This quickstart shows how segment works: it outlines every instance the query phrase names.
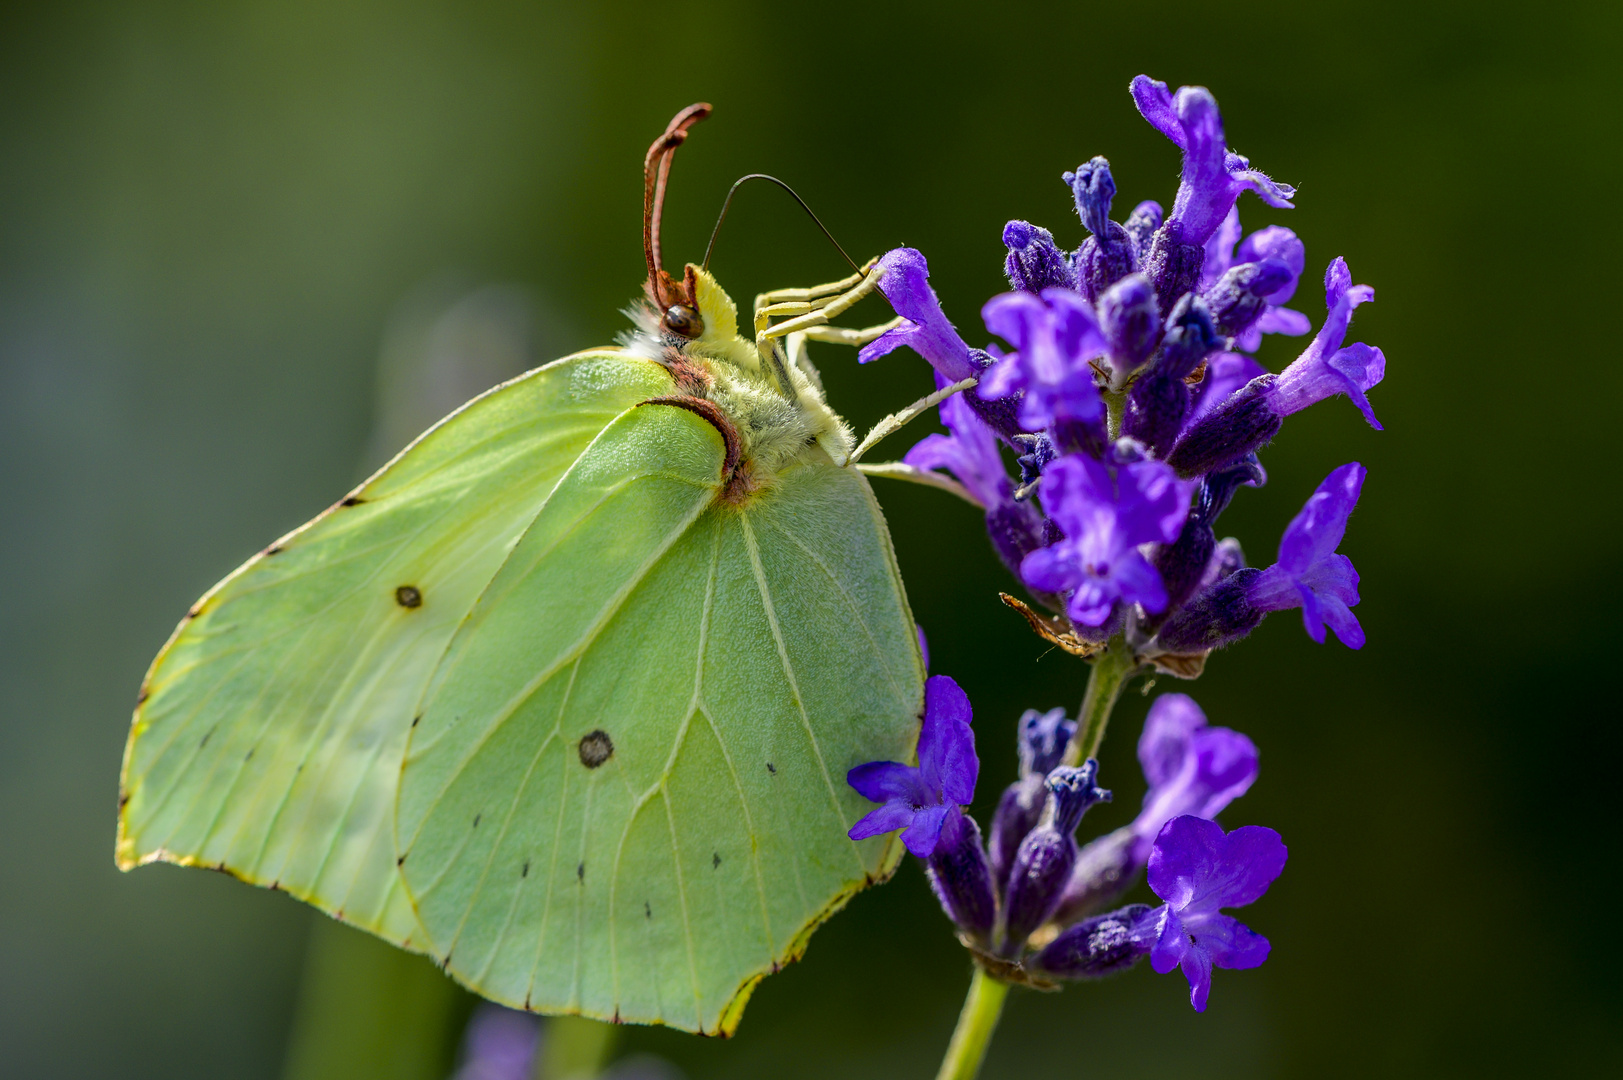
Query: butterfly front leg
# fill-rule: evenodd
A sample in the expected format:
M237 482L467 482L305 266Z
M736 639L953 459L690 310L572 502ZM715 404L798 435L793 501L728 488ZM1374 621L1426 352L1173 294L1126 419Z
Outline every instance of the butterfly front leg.
M895 320L882 326L857 331L829 327L828 323L875 290L879 276L873 272L878 259L874 259L848 278L804 289L780 289L758 295L754 302L755 343L760 360L787 399L798 400L787 370L791 363L805 371L814 371L805 355L805 341L810 338L860 346L874 339L895 324ZM818 383L813 373L807 377Z

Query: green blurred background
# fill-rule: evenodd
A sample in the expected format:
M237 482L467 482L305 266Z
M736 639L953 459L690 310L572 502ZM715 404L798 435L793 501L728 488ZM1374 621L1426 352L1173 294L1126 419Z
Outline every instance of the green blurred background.
M1389 430L1372 433L1344 400L1294 418L1265 455L1272 482L1239 498L1224 522L1265 563L1286 521L1329 468L1357 457L1371 472L1345 546L1363 574L1364 651L1311 644L1294 614L1275 618L1190 687L1214 721L1250 733L1264 750L1262 779L1224 820L1278 827L1293 852L1285 876L1245 917L1276 945L1262 970L1218 974L1209 1012L1192 1014L1181 978L1140 970L1103 984L1013 998L984 1075L1288 1077L1598 1075L1623 1068L1614 922L1617 711L1612 680L1620 543L1613 475L1620 382L1612 320L1623 231L1610 203L1619 172L1618 5L1376 2L1359 5L820 4L281 3L9 4L0 16L0 895L0 1074L21 1077L271 1077L280 1074L311 932L344 934L307 907L217 875L158 866L121 876L112 864L117 767L142 671L189 603L248 554L324 507L405 437L390 366L427 355L502 371L610 340L643 274L638 244L641 153L672 113L700 98L717 106L679 157L667 215L667 257L696 258L731 179L764 170L793 182L854 255L919 246L950 314L977 344L979 303L1000 288L1002 222L1024 216L1081 240L1059 173L1098 152L1112 159L1121 209L1174 194L1178 154L1135 114L1125 87L1137 72L1215 90L1234 146L1300 192L1295 212L1241 202L1246 227L1287 223L1306 239L1311 275L1338 253L1379 293L1354 328L1391 360L1374 405ZM932 1076L970 972L913 864L818 933L805 960L763 984L731 1042L635 1029L624 1046L665 1055L692 1077ZM1042 647L994 597L1007 584L968 509L937 491L879 486L936 671L956 676L976 703L986 805L1013 773L1012 724L1023 707L1078 703L1084 667ZM737 203L712 267L735 296L840 276L843 264L781 193L759 187ZM847 352L821 347L832 403L861 427L929 387L928 368L907 352L859 370ZM1118 801L1088 819L1098 829L1128 820L1143 788L1131 751L1147 701L1134 693L1118 713L1103 765ZM1295 352L1275 339L1263 356L1276 369ZM1321 319L1317 289L1305 284L1297 305Z

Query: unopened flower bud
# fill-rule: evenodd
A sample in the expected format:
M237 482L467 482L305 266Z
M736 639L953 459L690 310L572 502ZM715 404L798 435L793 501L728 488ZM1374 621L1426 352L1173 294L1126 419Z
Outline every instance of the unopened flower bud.
M1124 226L1134 246L1137 261L1141 266L1147 257L1153 236L1163 223L1164 214L1159 203L1152 201L1146 201L1140 203L1129 216Z
M1231 268L1204 293L1218 331L1223 337L1237 337L1259 319L1269 306L1268 296L1281 291L1294 284L1295 277L1286 263L1279 259L1268 258L1259 262L1245 263Z
M1168 463L1183 477L1198 476L1236 461L1266 444L1282 428L1283 416L1276 408L1270 393L1278 377L1272 374L1265 374L1254 379L1214 408L1200 416L1178 440L1167 456Z
M960 814L950 817L935 851L926 861L927 875L933 889L947 914L958 927L979 942L986 944L994 924L996 905L990 870L977 823L967 815Z
M1066 979L1097 978L1128 969L1149 953L1154 941L1136 930L1136 925L1150 909L1148 905L1134 904L1106 914L1087 919L1064 930L1031 961L1031 966L1047 973Z
M1013 289L1039 294L1043 289L1052 287L1075 288L1075 278L1068 254L1059 248L1049 231L1024 221L1014 220L1005 225L1003 241L1008 249L1005 265L1006 274Z
M1073 833L1089 805L1109 799L1109 793L1096 786L1097 762L1090 759L1079 768L1061 767L1054 770L1045 781L1049 794L1041 821L1021 842L1012 867L1005 895L1003 947L1007 954L1016 953L1029 934L1046 921L1058 903L1071 874L1078 853Z
M1161 341L1162 321L1155 292L1148 279L1140 274L1132 274L1115 283L1100 296L1098 303L1101 330L1106 338L1111 364L1118 378L1123 378L1143 365Z

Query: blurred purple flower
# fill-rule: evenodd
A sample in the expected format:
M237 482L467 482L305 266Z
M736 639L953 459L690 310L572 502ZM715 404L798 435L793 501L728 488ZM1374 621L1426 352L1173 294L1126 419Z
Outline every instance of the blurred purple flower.
M1144 798L1143 808L1131 826L1134 834L1133 859L1140 864L1148 858L1153 842L1171 818L1187 815L1210 819L1251 787L1258 773L1258 751L1248 736L1227 728L1211 727L1195 700L1183 694L1165 694L1157 698L1146 719L1138 747L1138 756L1149 787Z
M534 1016L489 1003L481 1003L469 1020L463 1039L462 1062L452 1080L527 1080L531 1075L540 1036L538 1022Z

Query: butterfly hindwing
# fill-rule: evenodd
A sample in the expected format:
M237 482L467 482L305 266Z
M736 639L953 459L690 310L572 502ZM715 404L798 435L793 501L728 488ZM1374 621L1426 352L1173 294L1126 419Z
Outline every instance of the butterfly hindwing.
M625 414L604 430L564 479L458 633L433 680L402 771L397 826L405 879L433 951L451 973L488 997L516 1006L716 1032L730 1031L754 982L800 952L810 931L858 889L892 870L900 848L884 839L852 843L844 833L868 807L843 781L848 769L867 760L908 759L917 731L924 671L882 517L862 476L823 460L798 463L741 505L721 497L724 441L704 419L679 409L649 406Z

